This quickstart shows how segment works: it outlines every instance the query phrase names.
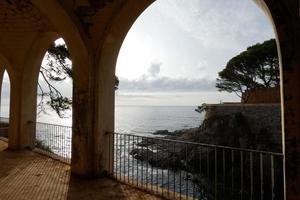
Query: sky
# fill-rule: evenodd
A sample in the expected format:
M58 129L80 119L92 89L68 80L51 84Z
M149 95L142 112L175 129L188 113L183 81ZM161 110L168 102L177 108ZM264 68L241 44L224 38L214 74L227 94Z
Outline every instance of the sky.
M275 37L272 26L269 20L256 4L250 0L158 0L142 13L127 34L120 51L117 63L116 74L120 80L119 89L116 93L116 105L200 105L204 103L212 103L241 101L236 95L217 91L215 84L218 72L222 70L230 59L252 45Z
M196 106L205 103L213 103L241 101L236 95L217 91L215 84L218 72L222 70L230 59L252 45L275 37L272 26L269 20L256 4L251 0L157 0L141 14L128 33L120 50L116 68L116 74L120 80L119 88L116 92L116 105L189 106ZM57 85L64 95L71 96L72 81L68 79L66 83ZM2 91L3 103L9 95L9 77L5 75ZM61 39L56 43L62 43Z

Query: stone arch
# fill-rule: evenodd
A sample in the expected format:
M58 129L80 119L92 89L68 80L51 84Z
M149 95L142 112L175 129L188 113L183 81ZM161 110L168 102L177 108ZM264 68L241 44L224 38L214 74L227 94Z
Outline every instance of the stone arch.
M4 71L5 70L6 70L10 79L12 78L14 71L12 66L11 61L9 61L5 55L0 52L0 69Z
M32 2L42 13L50 22L54 27L54 32L58 32L61 37L63 37L66 43L71 54L72 61L74 66L74 79L76 79L77 74L80 74L81 78L88 77L90 68L89 58L87 46L78 28L74 23L70 17L57 1L47 0L43 1L33 0Z
M9 92L11 88L11 84L9 83L11 83L10 79L11 80L10 76L6 68L5 67L1 67L1 60L0 63L0 117L6 117L2 115L3 111L2 108L3 98L2 94L4 87L3 88L4 84L3 86L5 71L7 75L8 76L9 86ZM9 119L9 114L8 117Z
M0 105L1 107L2 99L2 90L4 77L4 73L6 70L9 79L10 85L10 89L11 91L11 80L12 66L10 62L2 55L0 53ZM10 92L10 96L9 100L11 101L11 92ZM8 117L10 121L10 111L9 113L9 116ZM9 121L8 122L9 124ZM9 134L8 135L9 137Z
M10 83L11 81L11 66L9 62L4 56L0 54L0 105L1 103L1 97L2 99L1 92L2 85L3 83L4 73L6 70Z
M281 83L282 130L283 151L284 157L285 187L286 199L299 199L300 195L300 136L299 132L300 128L300 108L299 104L300 100L300 92L299 94L300 81L298 76L300 73L300 49L299 45L300 41L299 1L294 1L290 2L280 1L264 0L264 2L260 1L264 9L268 8L270 18L271 17L275 27L277 36L277 44L280 61Z
M299 79L295 74L300 74L299 70L300 56L300 50L299 45L300 41L299 2L295 1L291 2L268 0L253 0L266 14L269 18L273 26L276 37L278 51L280 63L281 89L282 121L282 130L283 146L285 159L284 163L286 175L286 191L290 199L297 199L300 195L300 173L299 156L297 157L297 161L293 160L295 155L300 155L300 137L299 133L300 115L300 95L298 91L300 86ZM103 125L104 129L114 129L114 118L113 113L109 115L109 120L101 118L101 111L114 110L114 103L108 103L114 100L114 93L112 89L117 57L123 41L127 33L132 25L138 17L151 4L156 0L144 0L138 1L128 0L109 23L105 36L97 51L99 60L96 62L100 69L97 73L99 81L98 85L102 97L97 100L99 106L97 115Z
M4 72L6 71L8 75L10 83L11 83L11 82L13 75L13 69L10 61L4 56L0 53L0 100L1 98L1 91L3 79ZM1 104L1 99L0 102Z
M37 35L36 38L31 45L28 52L26 54L26 59L23 64L21 72L15 73L11 81L11 95L10 114L11 112L9 134L11 138L9 141L9 148L13 149L17 149L21 148L26 147L34 148L35 136L35 127L32 122L34 122L36 118L36 105L37 87L39 68L42 62L42 60L46 51L50 45L58 36L57 34L50 32L46 32Z
M30 79L34 79L34 82L37 83L39 70L44 56L47 50L54 41L60 37L57 33L53 32L45 32L36 36L36 39L31 46L30 51L27 53L26 58L27 58L24 64L23 73L22 71L23 77L22 81L24 82L24 83Z
M95 120L96 124L95 131L94 140L103 142L95 145L95 156L101 158L96 160L95 166L97 171L104 171L110 173L112 172L113 155L110 155L109 151L113 143L113 137L105 133L114 131L114 108L115 110L114 102L115 94L114 89L115 67L119 51L125 37L126 37L127 33L132 25L138 17L146 8L152 4L153 0L143 0L137 1L133 0L129 0L117 9L111 20L106 25L104 36L101 41L102 41L98 46L96 51L95 70L96 78Z
M111 68L111 64L115 65L118 55L119 51L124 40L129 30L136 20L151 4L155 2L155 0L141 0L137 2L132 0L130 0L125 4L124 4L110 22L107 26L106 32L104 36L103 43L100 44L97 49L97 57L100 59L96 61L100 66L105 65ZM108 62L113 59L113 63ZM106 64L110 65L108 66Z
M73 174L89 176L93 173L94 163L93 155L89 152L94 152L93 148L95 140L92 139L94 132L93 123L94 111L93 107L94 103L93 88L94 80L92 79L93 75L92 58L88 49L88 45L80 31L80 27L76 26L71 18L57 1L47 0L43 1L33 0L32 2L50 22L54 28L55 32L59 33L64 39L67 45L71 55L73 74L73 104L72 127L72 150L71 169Z
M123 6L117 13L107 26L108 27L104 37L103 41L97 50L99 60L97 60L97 63L100 67L100 69L104 68L113 68L113 73L115 72L116 62L120 48L127 34L131 27L139 16L141 14L153 3L157 0L142 0L138 2L132 0L128 0ZM273 20L273 15L269 8L270 5L276 4L271 1L267 4L262 0L252 0L259 6L270 20L270 22L273 26L274 32L276 36L279 55L281 61L281 52L280 43L278 37L278 29L275 22ZM282 66L282 63L279 64Z
M110 89L114 83L113 80L115 73L116 63L120 49L125 38L127 34L131 27L139 16L141 14L152 4L157 0L142 0L138 2L130 0L125 4L118 10L112 19L107 26L103 41L99 46L97 50L97 66L99 66L99 71L96 73L99 75L99 79L107 85L108 84ZM271 24L273 25L273 29L276 36L277 46L279 56L280 64L280 71L282 74L281 50L277 32L277 28L276 24L273 20L272 12L270 10L267 4L262 0L251 0L259 6L266 15L269 19ZM115 95L111 93L105 92L106 96Z

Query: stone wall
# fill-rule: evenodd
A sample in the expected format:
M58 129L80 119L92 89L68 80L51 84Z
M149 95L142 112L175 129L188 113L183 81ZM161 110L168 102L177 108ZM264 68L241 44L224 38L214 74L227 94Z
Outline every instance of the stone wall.
M262 144L267 144L277 150L276 151L281 149L281 139L282 141L281 132L281 109L280 104L209 104L205 106L206 115L205 113L205 119L212 119L218 116L233 116L240 113L245 117L250 128L249 127L251 133L254 134L258 141Z
M280 103L280 89L279 87L275 87L273 88L262 88L252 89L243 93L242 98L242 103L249 104L274 103Z

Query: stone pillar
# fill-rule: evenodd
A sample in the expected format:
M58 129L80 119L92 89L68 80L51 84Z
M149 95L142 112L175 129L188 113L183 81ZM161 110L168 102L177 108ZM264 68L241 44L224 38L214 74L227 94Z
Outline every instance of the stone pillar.
M285 199L292 200L300 199L300 102L300 77L299 79L300 71L300 32L299 9L299 1L297 0L284 1L268 0L264 0L265 5L267 5L273 23L277 34L277 39L279 56L281 59L281 91L282 113L283 150L284 158L285 184Z
M34 148L35 136L35 124L34 124L36 117L36 108L37 90L37 86L34 80L35 78L33 77L29 80L22 82L22 76L16 77L11 80L11 85L10 108L9 143L9 149L13 149L15 150L25 148Z
M138 17L154 0L143 0L137 1L133 0L129 0L116 11L114 16L111 20L107 22L109 28L106 33L102 38L103 42L97 51L95 58L95 64L94 70L96 74L96 87L95 93L96 97L95 102L95 132L94 136L95 146L95 155L96 161L94 164L96 168L96 171L102 174L112 173L114 156L114 130L115 108L115 92L114 88L115 80L115 71L118 54L124 39L132 25Z
M45 32L38 35L32 44L28 47L29 51L25 54L26 56L25 60L21 59L16 56L13 62L13 66L19 66L18 70L14 70L10 75L11 81L10 111L9 142L9 148L11 149L34 148L36 135L36 125L35 127L37 104L37 87L39 72L42 61L45 54L51 43L57 38L57 34Z
M74 76L73 83L73 124L72 153L71 170L73 175L89 178L92 178L105 176L112 171L113 156L113 148L112 150L113 139L114 121L114 68L104 67L108 65L97 65L93 58L85 62L84 67L82 67L81 61L75 58L73 61Z
M73 85L73 119L72 128L73 126L72 135L72 149L71 170L72 174L78 176L89 178L94 176L96 173L93 168L93 163L95 162L93 149L94 145L93 134L94 129L93 125L94 121L93 117L94 109L93 107L94 97L92 94L93 87L90 86L90 74L86 75L85 73L85 77L81 79L74 76ZM76 67L76 61L73 65L74 71ZM75 74L80 74L76 72Z
M296 200L300 199L300 77L299 79L300 71L300 23L298 26L294 27L294 34L288 35L280 41L281 52L282 56L282 64L283 68L282 73L282 88L283 116L284 124L283 130L284 134L283 137L284 143L285 166L286 188L286 199L291 200ZM279 29L281 31L286 31L284 26Z
M274 28L277 38L278 51L280 60L281 74L281 93L282 115L282 134L284 161L285 182L284 186L285 194L285 199L292 200L300 199L300 102L300 80L299 76L300 72L300 32L299 9L300 5L298 0L283 1L271 0L254 0L266 13L270 18L274 26Z
M101 69L96 65L93 59L83 62L79 59L74 58L73 63L74 76L73 83L73 123L72 148L71 171L73 175L79 176L85 178L93 178L106 176L112 168L112 146L111 147L112 141L108 139L113 135L107 134L108 132L112 133L114 126L114 72L108 71L104 71L108 68Z
M74 23L72 15L62 7L59 1L47 0L32 0L31 2L38 8L43 15L52 25L53 31L65 40L66 43L70 52L73 68L73 111L72 118L73 116L72 129L72 147L71 170L72 175L84 177L92 177L99 173L94 168L95 159L94 153L95 115L95 109L94 107L95 97L94 93L95 89L94 77L95 73L92 69L92 58L93 52L92 51L88 52L88 40L84 37L84 32L77 23Z
M72 148L71 171L72 174L78 176L86 178L90 178L98 176L100 172L95 168L95 164L100 158L95 157L95 144L99 141L95 141L95 127L97 122L95 119L95 102L96 94L95 96L96 87L95 83L96 75L95 71L93 71L92 59L85 54L84 49L86 49L85 46L80 48L76 45L76 40L72 43L67 44L71 52L71 57L73 64L73 117L72 128L73 126L72 135Z
M114 138L114 133L115 99L115 91L114 87L115 81L115 72L114 67L106 67L109 66L114 66L116 60L113 54L108 54L105 56L112 58L105 60L109 62L99 64L101 65L97 72L98 76L97 81L96 100L95 104L96 110L95 127L96 129L94 137L95 142L95 154L97 162L95 164L96 169L102 174L108 174L113 172Z
M300 71L300 53L298 47L298 56L293 58L292 61L293 63L289 69L284 69L283 74L283 92L284 130L285 134L283 138L285 142L285 147L284 145L285 153L285 164L286 186L286 191L287 199L295 200L300 198L300 90L299 92L300 85L300 81L299 77ZM300 43L300 39L298 42Z
M83 62L75 58L73 61L74 76L73 85L73 122L72 155L71 170L73 175L75 175L87 178L93 178L105 176L112 172L113 162L113 141L114 121L114 67L109 67L111 63L115 63L117 59L109 59L99 65L92 57L89 61ZM104 53L108 58L115 55ZM79 63L84 63L84 67Z

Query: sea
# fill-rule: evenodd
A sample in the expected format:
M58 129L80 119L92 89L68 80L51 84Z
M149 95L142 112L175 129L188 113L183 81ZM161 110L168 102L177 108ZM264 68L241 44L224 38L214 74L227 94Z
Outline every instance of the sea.
M151 183L159 187L181 192L189 196L199 196L202 200L202 190L191 186L195 186L191 179L186 177L192 177L189 173L182 170L175 171L158 168L154 166L148 168L149 164L135 159L130 155L130 151L134 148L141 148L136 145L136 141L127 141L126 145L124 144L125 140L121 138L123 133L142 136L157 137L161 136L151 134L158 130L165 130L172 131L197 127L202 123L204 117L204 113L195 112L196 106L115 106L115 131L121 135L115 135L114 168L114 172L117 177L121 177L125 174L129 177L133 178L144 183ZM71 140L72 142L71 129L72 122L71 111L67 112L64 118L60 118L50 109L47 113L41 113L37 115L37 121L40 122L68 126L59 128L64 131L59 131L51 126L41 124L37 124L37 140L42 142L46 146L50 148L52 152L68 159L71 157ZM1 117L9 117L8 105L5 106L1 105ZM166 181L167 178L171 181ZM50 134L50 132L56 135Z
M195 110L198 106L115 106L115 131L118 133L122 133L140 135L150 135L154 132L158 130L165 130L172 131L197 127L201 124L204 118L204 114L196 112ZM40 122L68 126L72 126L72 120L71 111L67 112L64 118L59 118L56 113L50 110L47 110L46 113L41 113L37 115L37 121ZM9 105L5 104L1 106L1 117L8 117Z
M140 135L148 135L158 130L165 130L172 131L197 127L202 123L204 116L201 112L201 114L195 111L196 106L116 106L115 113L115 131L119 133L135 134Z

